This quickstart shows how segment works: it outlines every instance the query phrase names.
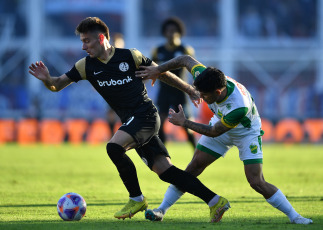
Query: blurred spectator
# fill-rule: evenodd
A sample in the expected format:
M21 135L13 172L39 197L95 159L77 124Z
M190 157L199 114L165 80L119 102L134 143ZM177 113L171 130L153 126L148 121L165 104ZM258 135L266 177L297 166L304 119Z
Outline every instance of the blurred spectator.
M254 6L250 6L247 8L245 13L241 19L241 33L246 36L249 37L260 37L262 33L262 26L261 17L259 13L255 7Z
M91 88L85 83L76 90L73 87L66 89L60 94L52 94L46 91L39 91L44 99L38 103L27 88L29 76L25 75L25 69L31 47L27 47L28 43L20 42L29 39L26 25L31 12L25 10L29 1L21 0L0 0L0 38L2 46L0 50L0 109L0 117L9 117L16 118L26 116L43 118L53 116L64 119L69 116L89 118L98 117L106 119L107 115L106 108L100 96L90 93ZM318 28L318 14L320 5L318 0L272 0L268 1L250 0L235 0L238 31L242 37L249 39L267 39L275 42L276 39L286 38L293 48L298 49L297 43L293 43L293 39L303 38L308 39L309 44L317 45L316 41ZM278 93L278 89L269 89L262 84L249 72L241 73L245 71L239 64L235 64L235 70L239 72L240 79L255 96L259 111L264 117L274 120L284 116L289 116L303 119L309 117L323 117L323 94L317 91L317 80L320 76L316 66L320 65L318 57L311 65L310 70L306 70L289 85ZM159 24L171 15L176 15L183 20L190 40L203 47L199 38L219 36L219 17L220 3L227 0L154 0L142 0L140 10L142 21L142 36L155 37L160 36ZM94 14L109 22L112 31L122 32L124 16L122 11L113 11L105 12L101 9L92 8L92 11L85 7L76 11L63 6L64 11L46 8L46 4L57 2L55 1L47 0L42 2L44 6L44 41L49 40L59 42L68 37L75 38L74 29L78 22L86 16ZM41 50L42 55L46 53L46 57L42 57L47 63L53 75L58 74L59 70L67 71L65 66L69 66L82 57L82 52L72 47L63 51L52 49ZM283 73L276 70L278 69L286 70L290 65L269 60L267 63L261 63L266 72L275 79ZM6 45L5 30L9 34L6 38L12 44ZM18 37L19 38L17 46L13 45L13 41ZM84 104L77 103L80 97ZM111 125L115 122L111 114ZM115 39L112 35L112 40L116 39L121 34L117 34ZM116 42L115 47L123 47ZM152 98L155 92L149 93ZM72 0L68 4L74 4ZM211 48L217 47L217 43ZM27 52L21 52L24 48ZM297 59L289 61L293 62ZM268 69L265 65L269 65Z
M194 50L192 47L182 44L181 39L185 32L185 27L183 23L179 18L172 17L167 19L162 23L161 28L161 33L165 39L165 43L153 49L152 56L152 60L158 63L163 63L177 56L185 54L193 56L194 54ZM169 109L171 108L178 112L178 106L180 103L183 107L186 117L190 118L191 114L190 109L190 104L185 93L167 84L160 81L159 84L159 90L157 98L156 104L158 108L161 122L161 126L159 132L159 137L164 144L167 140L164 130L165 129L164 125L167 120ZM192 144L193 148L195 148L196 142L194 136L192 132L185 128L185 133L186 131L188 141ZM171 71L179 77L183 79L186 78L186 70L183 68Z
M219 36L218 21L219 21L218 16L219 0L178 0L174 1L168 0L157 0L153 1L149 0L142 0L143 29L145 28L142 32L144 36L159 36L159 31L157 25L162 23L165 19L175 15L183 20L183 21L187 27L187 36Z
M238 20L240 35L249 38L273 38L280 37L307 38L316 36L317 10L317 0L273 0L269 1L247 0L239 0L238 3L239 20Z

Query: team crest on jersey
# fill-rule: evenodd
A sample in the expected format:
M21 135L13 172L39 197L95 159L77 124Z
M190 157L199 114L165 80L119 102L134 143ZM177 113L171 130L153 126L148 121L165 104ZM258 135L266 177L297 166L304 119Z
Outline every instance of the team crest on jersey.
M229 111L231 108L231 104L227 104L226 106Z
M126 72L129 68L129 64L126 62L122 62L119 64L119 68L122 72Z
M194 75L195 77L195 78L200 75L200 72L198 71L196 71Z
M258 151L258 146L254 144L251 144L249 147L251 151L251 153L256 154Z

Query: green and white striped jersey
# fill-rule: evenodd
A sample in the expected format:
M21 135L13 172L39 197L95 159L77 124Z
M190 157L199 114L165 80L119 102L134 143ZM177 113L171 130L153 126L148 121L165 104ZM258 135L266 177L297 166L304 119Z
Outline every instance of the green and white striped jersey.
M208 104L209 107L218 119L221 120L222 124L237 131L243 129L247 128L251 128L255 130L260 131L261 127L261 120L258 112L256 106L252 97L248 91L243 85L231 78L226 76L227 80L227 94L225 98L221 102L217 103ZM192 68L191 73L195 79L206 67L202 65L197 65Z

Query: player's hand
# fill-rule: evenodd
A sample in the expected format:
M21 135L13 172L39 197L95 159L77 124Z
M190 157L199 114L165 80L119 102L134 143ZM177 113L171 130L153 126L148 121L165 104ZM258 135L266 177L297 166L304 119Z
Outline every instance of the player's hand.
M183 126L186 119L182 106L183 105L179 105L178 108L179 108L179 112L177 113L172 109L170 107L169 112L168 121L175 125L179 126Z
M193 88L189 94L188 94L190 98L190 99L196 108L198 108L199 104L203 101L202 100L200 97L200 93L196 90Z
M38 79L44 81L48 81L50 79L50 75L48 69L41 60L40 62L32 63L29 67L29 73L34 76Z
M140 68L141 70L135 72L135 76L141 78L145 80L146 79L151 79L152 81L151 85L153 86L157 78L160 74L160 73L157 67L159 66L140 66Z

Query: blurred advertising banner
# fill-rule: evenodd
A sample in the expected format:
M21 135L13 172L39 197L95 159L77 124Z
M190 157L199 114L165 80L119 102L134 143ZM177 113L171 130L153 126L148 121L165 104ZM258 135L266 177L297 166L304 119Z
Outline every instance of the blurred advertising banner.
M55 119L47 119L39 120L32 118L26 118L21 120L5 119L0 119L0 144L10 143L27 144L43 143L44 144L60 144L66 142L74 144L79 144L85 142L92 144L101 144L109 141L113 133L117 131L121 124L120 122L115 125L113 130L111 130L106 120L102 119L96 119L90 122L85 119L69 119L62 121ZM264 142L293 143L323 143L323 119L307 119L301 122L297 119L287 118L274 123L266 119L262 119L262 128L265 133L262 138ZM169 141L173 141L182 142L186 141L186 134L183 129L168 122L166 122L163 127ZM197 139L201 136L195 133Z

